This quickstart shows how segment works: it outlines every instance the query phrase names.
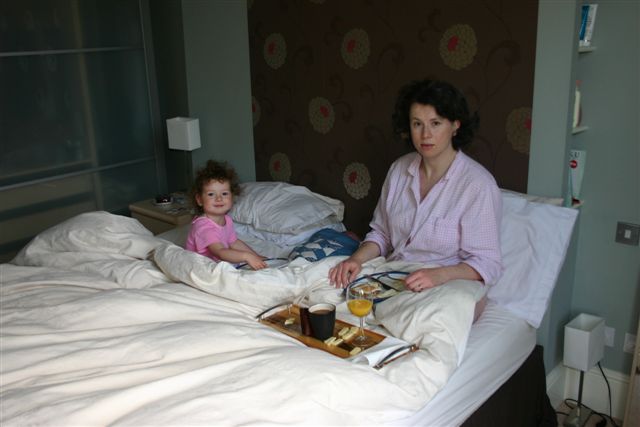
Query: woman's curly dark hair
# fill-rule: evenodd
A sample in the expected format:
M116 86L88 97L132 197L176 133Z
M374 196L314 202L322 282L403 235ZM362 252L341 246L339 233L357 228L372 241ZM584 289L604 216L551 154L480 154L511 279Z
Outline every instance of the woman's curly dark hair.
M198 205L196 196L202 193L204 187L209 181L214 180L221 182L229 182L231 192L235 197L241 193L238 176L235 170L225 162L220 162L212 160L208 160L205 166L197 171L196 174L195 181L190 193L190 198L193 206L197 214L202 214L203 210L201 206Z
M411 142L410 131L410 107L415 103L433 106L438 115L451 121L460 120L460 125L452 140L452 145L455 150L471 142L479 123L478 113L470 114L467 102L463 94L451 84L443 81L425 79L425 80L411 82L400 89L392 116L393 131L401 140Z

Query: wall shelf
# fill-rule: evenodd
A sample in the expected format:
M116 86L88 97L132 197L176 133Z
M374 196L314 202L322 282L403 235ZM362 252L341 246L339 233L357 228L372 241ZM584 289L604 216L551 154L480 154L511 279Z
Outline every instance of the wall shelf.
M572 128L572 134L574 134L574 135L588 130L589 129L588 126L579 126Z
M578 53L587 53L592 52L596 50L596 47L594 46L589 46L587 47L583 46L578 48Z

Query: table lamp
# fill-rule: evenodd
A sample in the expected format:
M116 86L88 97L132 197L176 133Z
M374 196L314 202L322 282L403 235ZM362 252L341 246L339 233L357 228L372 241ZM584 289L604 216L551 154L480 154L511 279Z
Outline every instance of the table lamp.
M192 151L201 147L199 124L199 120L194 118L182 117L176 117L167 120L167 127L169 147L171 149L186 151Z
M175 150L190 152L201 147L199 124L199 119L186 117L177 117L166 120L169 148ZM191 158L187 153L184 153L185 161L185 167L186 179L185 184L188 189L192 176L193 176Z
M564 426L579 427L584 426L590 415L590 411L586 408L582 408L582 393L583 389L584 373L589 370L604 357L604 330L605 326L604 319L599 317L583 313L576 317L565 326L564 335L564 351L563 362L566 366L580 371L579 387L577 404L565 419Z

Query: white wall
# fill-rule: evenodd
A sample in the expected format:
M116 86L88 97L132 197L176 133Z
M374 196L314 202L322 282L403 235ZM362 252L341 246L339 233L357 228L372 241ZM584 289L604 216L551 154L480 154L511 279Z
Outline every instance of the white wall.
M632 356L622 351L625 333L636 334L640 309L640 247L621 244L614 241L617 221L640 224L640 134L638 126L640 119L640 27L638 18L640 14L640 1L599 0L593 43L598 49L591 53L579 55L576 78L581 80L583 120L590 130L575 136L574 146L587 152L586 167L582 188L585 203L581 210L580 234L578 242L572 304L573 313L585 312L603 316L607 325L616 329L614 347L606 349L602 364L611 369L628 374L631 368Z
M186 71L189 111L190 116L199 118L202 144L202 148L193 152L193 165L195 169L203 165L209 159L223 160L229 162L237 171L241 181L255 181L255 163L253 139L253 122L252 118L247 6L246 0L182 0Z
M577 24L577 0L558 2L540 0L538 14L538 26L532 119L532 128L528 182L528 193L537 195L555 197L562 197L566 194L568 154L571 135L569 125L572 114L573 96L574 67L578 38L574 29ZM564 324L570 320L577 238L579 231L579 221L575 228L571 246L568 252L566 261L555 288L548 310L538 331L538 343L544 346L544 359L547 373L562 359L562 336Z
M623 352L624 333L635 334L640 310L640 247L624 245L614 241L617 221L640 224L640 28L640 2L624 0L599 0L593 40L595 51L578 55L575 51L575 33L571 25L579 16L580 1L562 1L540 0L532 138L529 181L529 193L554 196L566 194L566 150L573 148L587 150L587 159L582 191L584 203L580 210L579 224L565 270L558 283L549 309L538 334L538 341L545 346L545 365L552 378L555 372L566 371L561 365L563 346L563 326L574 316L582 312L603 316L607 325L616 331L613 347L606 347L602 364L613 388L614 414L620 416L633 355ZM573 85L576 79L581 79L583 122L590 130L571 136L568 115L573 103ZM598 371L592 370L588 387L595 409L606 412L608 404L607 388ZM576 375L554 375L561 379L563 397L576 398Z

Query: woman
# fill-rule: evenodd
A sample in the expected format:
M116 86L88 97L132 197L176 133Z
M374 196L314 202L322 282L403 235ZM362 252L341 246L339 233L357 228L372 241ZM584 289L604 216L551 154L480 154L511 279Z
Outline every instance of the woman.
M438 267L419 269L406 277L405 284L410 291L419 292L456 279L479 280L487 284L495 284L502 272L499 232L502 206L500 192L492 175L478 163L459 150L471 141L478 121L477 115L470 115L465 97L455 88L446 82L424 80L410 83L400 91L392 119L395 134L406 140L410 137L416 152L405 155L395 161L390 167L370 226L372 230L366 236L363 243L353 255L330 270L329 279L336 287L344 287L358 276L364 262L383 255L389 260L404 260L439 265Z

